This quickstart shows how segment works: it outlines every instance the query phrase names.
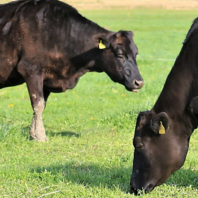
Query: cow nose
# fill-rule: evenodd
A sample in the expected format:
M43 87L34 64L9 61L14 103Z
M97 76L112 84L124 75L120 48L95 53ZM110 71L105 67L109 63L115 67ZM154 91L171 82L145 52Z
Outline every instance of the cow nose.
M142 87L144 83L144 81L138 80L134 80L133 83L134 88L137 89L143 88Z
M137 188L135 188L131 186L130 191L131 194L138 195L138 191Z
M133 193L135 195L141 195L143 193L148 193L154 189L155 185L151 183L147 185L140 187L138 187L135 185L136 184L131 181L130 184L130 193Z
M130 184L130 193L134 194L135 195L139 195L141 191L137 188L137 186L134 181L135 180L131 179Z

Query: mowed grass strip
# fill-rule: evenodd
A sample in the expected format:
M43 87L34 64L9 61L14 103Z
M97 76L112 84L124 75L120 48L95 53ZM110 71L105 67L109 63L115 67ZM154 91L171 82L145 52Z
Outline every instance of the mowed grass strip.
M25 85L0 90L0 193L0 197L74 197L110 197L114 198L127 197L136 197L128 193L132 167L133 153L132 139L137 115L140 111L152 108L162 88L166 78L179 52L192 21L197 15L197 11L138 10L137 10L106 10L102 11L82 11L81 13L88 18L111 30L133 30L135 42L140 50L137 60L140 71L145 81L145 86L137 93L131 93L126 91L123 86L113 83L105 74L89 73L82 77L76 87L61 94L51 94L48 101L47 106L43 114L43 118L49 142L39 143L28 140L29 127L32 117L32 111L27 90ZM196 130L192 136L188 155L184 166L172 176L167 182L150 193L139 197L197 197L198 189L198 143L198 136Z

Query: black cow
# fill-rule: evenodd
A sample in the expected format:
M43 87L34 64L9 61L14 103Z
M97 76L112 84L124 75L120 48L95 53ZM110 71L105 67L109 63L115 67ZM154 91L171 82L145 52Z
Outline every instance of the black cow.
M168 76L163 89L158 99L153 108L149 111L142 112L138 115L133 142L135 149L134 153L133 170L130 184L131 186L131 191L138 195L139 190L143 190L147 193L154 189L154 187L158 186L165 182L173 172L181 168L185 160L188 150L190 137L193 131L198 125L198 17L192 25L187 35L180 53L176 60L174 65L169 75Z
M132 31L123 31L115 32L109 31L103 28L80 15L74 8L62 2L55 0L28 0L24 1L18 1L6 4L0 6L0 88L18 85L26 82L30 97L32 106L34 113L30 130L30 137L39 141L46 141L46 136L42 120L42 114L48 97L51 92L62 92L75 87L80 77L87 72L91 71L102 72L106 72L112 80L124 85L128 91L136 91L143 86L143 80L136 65L136 57L138 50L132 39L133 35Z

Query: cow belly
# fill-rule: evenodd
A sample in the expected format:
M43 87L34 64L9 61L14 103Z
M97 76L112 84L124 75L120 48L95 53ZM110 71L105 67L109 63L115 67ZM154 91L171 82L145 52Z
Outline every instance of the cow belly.
M3 57L1 54L0 59L0 88L12 86L15 86L24 83L24 79L22 77L18 72L15 66L16 64L16 60L13 56L9 58L7 57Z
M62 80L58 79L59 80L52 79L48 79L44 81L44 85L45 89L46 89L51 92L57 93L64 92L68 89L73 89L76 85L78 81L79 77L77 77L73 78L75 77L68 79L60 79Z
M8 74L4 72L0 71L0 88L8 87L13 86L19 85L25 82L24 81L24 80L22 76L14 69Z

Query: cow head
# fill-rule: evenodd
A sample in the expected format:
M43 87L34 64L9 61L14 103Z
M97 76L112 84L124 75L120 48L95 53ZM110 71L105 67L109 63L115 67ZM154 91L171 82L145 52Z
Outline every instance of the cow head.
M136 61L136 56L138 52L138 50L133 40L133 35L131 31L120 31L116 33L109 32L111 33L104 34L106 33L98 34L93 37L95 41L95 44L101 51L100 61L99 59L101 69L108 74L110 78L114 81L124 85L127 90L132 91L137 91L137 89L140 89L143 85L143 80L139 72Z
M141 112L138 117L137 120L134 138L133 143L135 149L134 154L133 168L132 175L130 183L131 192L137 194L143 190L146 194L155 188L155 187L160 185L166 181L173 172L179 169L183 165L188 149L188 145L189 139L185 133L185 128L180 119L172 119L164 112L159 113L157 114L151 111L146 112Z

